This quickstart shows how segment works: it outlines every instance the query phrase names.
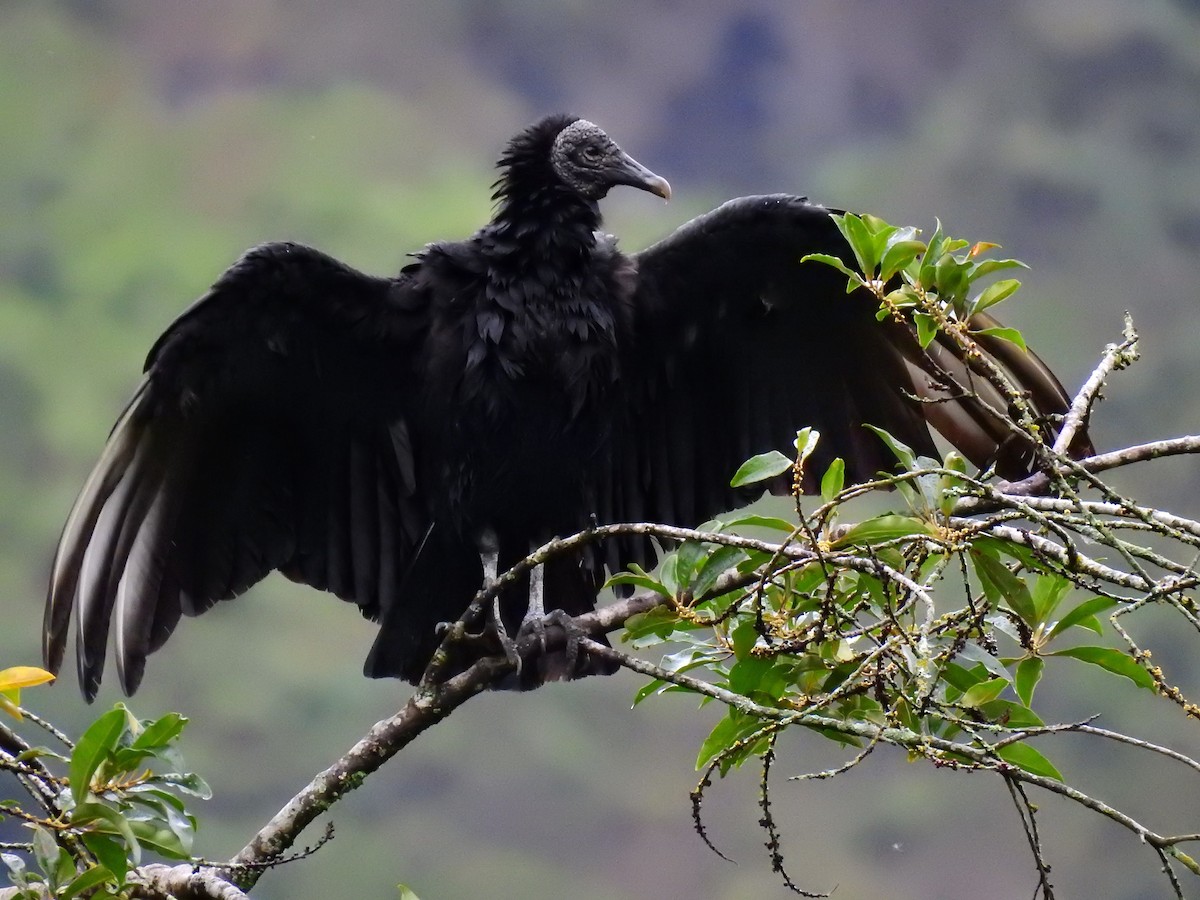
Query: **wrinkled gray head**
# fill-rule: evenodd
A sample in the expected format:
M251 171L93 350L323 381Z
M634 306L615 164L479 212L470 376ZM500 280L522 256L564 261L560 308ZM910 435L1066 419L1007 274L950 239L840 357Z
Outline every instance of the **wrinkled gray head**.
M598 200L606 195L610 188L617 185L627 185L651 192L666 199L670 198L670 187L666 180L656 175L626 154L602 129L587 120L577 119L562 129L554 140L550 157L553 170L561 181L587 199Z

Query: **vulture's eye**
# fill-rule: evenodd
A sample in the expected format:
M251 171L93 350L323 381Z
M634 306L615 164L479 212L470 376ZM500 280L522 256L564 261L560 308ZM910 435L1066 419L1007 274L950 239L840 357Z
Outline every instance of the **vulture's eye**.
M594 145L588 145L583 148L582 154L585 159L592 162L599 160L602 154L602 152L600 148Z

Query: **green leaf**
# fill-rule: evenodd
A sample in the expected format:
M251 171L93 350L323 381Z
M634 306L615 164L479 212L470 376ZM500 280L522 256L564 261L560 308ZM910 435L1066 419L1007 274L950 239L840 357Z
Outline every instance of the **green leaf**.
M1117 601L1103 597L1095 597L1081 603L1069 612L1055 624L1048 634L1047 640L1052 639L1069 628L1076 625L1088 628L1099 634L1103 631L1098 624L1093 628L1090 622L1095 622L1095 616L1117 605Z
M140 863L141 848L128 820L118 812L99 802L88 802L77 805L71 814L71 823L77 827L87 826L89 830L84 836L86 845L88 836L97 833L116 835L124 839L125 847L121 849L121 858L130 860L135 867ZM113 868L108 859L100 860L116 874L118 870ZM97 851L97 859L101 858Z
M1001 698L990 701L980 706L979 711L983 713L989 721L1006 725L1013 728L1043 727L1044 723L1040 717L1027 707L1013 701Z
M952 256L945 255L935 263L935 281L939 294L946 300L958 299L964 295L969 285L968 270L968 264L960 262Z
M931 535L933 531L928 523L918 518L894 514L887 514L857 523L831 543L831 547L837 549L848 546L870 545L890 540L917 535Z
M622 639L637 646L646 638L657 638L647 643L658 643L670 638L681 623L676 614L667 605L660 605L640 614L633 616L627 621Z
M718 548L707 558L694 577L691 587L695 598L701 598L711 590L718 579L728 571L736 568L746 557L746 552L741 548L726 545Z
M869 213L861 215L862 221L872 236L882 241L888 240L897 229L880 217Z
M703 742L698 754L696 768L702 769L721 753L731 747L740 739L761 728L764 723L756 717L732 709L720 720Z
M417 894L406 885L401 883L396 885L399 895L399 900L420 900Z
M1025 706L1031 706L1034 691L1041 678L1044 668L1044 660L1038 657L1028 657L1020 661L1017 666L1014 679L1014 684L1017 695Z
M735 627L731 636L732 647L736 658L740 660L749 657L751 651L757 642L759 636L755 622L751 619L746 619Z
M1027 546L1011 541L992 537L980 534L974 541L974 547L995 557L1002 555L1011 558L1025 567L1036 571L1039 567L1040 560Z
M995 699L1009 683L1005 678L993 678L975 685L965 691L958 702L962 705L971 708L976 707Z
M617 573L611 576L605 583L605 587L617 585L629 585L652 591L666 597L673 597L672 592L658 579L644 572L640 567L630 566L631 571Z
M1003 279L992 284L983 291L975 301L972 310L972 314L981 312L1011 296L1015 291L1021 287L1021 282L1016 279ZM978 277L978 270L976 269L976 277Z
M802 468L805 462L815 449L820 438L820 432L810 427L806 427L798 431L794 444L796 451L795 461L799 463Z
M916 326L918 341L921 348L926 350L936 337L938 332L938 327L937 320L925 313L919 312L913 313L913 319Z
M959 498L956 490L964 485L964 480L952 474L942 474L939 478L935 492L939 510L948 517L952 512ZM967 472L967 464L965 459L958 451L951 450L946 455L942 464L943 468L959 474L965 476Z
M688 671L724 655L724 653L707 645L693 645L679 650L663 657L661 661L661 667L671 673L679 673Z
M899 229L890 241L881 261L879 275L882 280L888 281L899 271L905 268L914 261L916 257L926 249L924 242L910 237L898 239L901 235L910 235L915 234L915 229Z
M896 700L893 710L900 724L904 727L911 731L921 731L921 723L915 715L907 700L903 695L899 695Z
M1031 597L1037 615L1036 624L1042 624L1048 621L1061 602L1071 590L1072 583L1062 575L1050 572L1040 574L1035 582Z
M993 259L983 261L977 264L972 272L972 280L976 280L994 272L1001 270L1013 268L1020 268L1027 269L1030 267L1024 263L1014 259Z
M741 465L730 482L731 487L738 487L763 481L782 474L792 467L793 460L776 450L772 450L753 457Z
M19 856L14 853L0 853L0 861L3 861L12 876L22 876L26 866L24 860Z
M959 650L959 657L976 663L994 676L1005 679L1010 679L1011 675L998 658L985 650L976 643L969 642Z
M1028 348L1021 334L1017 329L1006 327L991 327L983 329L972 330L972 334L993 337L1014 344L1027 352Z
M1115 674L1123 676L1134 682L1137 686L1154 691L1155 683L1151 675L1129 655L1123 652L1109 648L1094 646L1081 646L1053 652L1047 655L1073 658L1102 668Z
M32 842L35 860L38 866L49 878L53 879L57 870L60 848L46 828L40 825L34 825Z
M1062 775L1057 769L1042 753L1026 743L1018 742L1003 746L997 751L997 755L1006 762L1035 775L1062 781Z
M211 788L202 777L194 773L169 773L150 777L147 781L152 783L172 785L180 791L203 800L211 799L212 793Z
M105 865L95 865L81 873L55 895L57 900L69 900L92 888L109 881L116 880L114 875Z
M158 808L166 809L170 808L180 812L186 812L186 806L180 798L169 792L157 787L150 783L143 783L132 785L127 788L131 800L140 802L155 801Z
M859 274L847 266L840 258L828 254L818 253L808 254L801 258L801 263L812 261L822 263L830 266L834 268L853 279L857 280L861 278Z
M841 457L837 457L830 464L822 478L820 491L824 502L830 502L844 488L845 478L845 463Z
M129 823L131 829L136 836L140 845L169 858L178 859L186 859L190 857L189 848L185 847L183 838L172 829L152 821L136 820Z
M119 704L95 720L79 739L72 753L69 769L69 784L77 804L82 803L88 795L91 779L101 764L115 749L125 729L127 712L123 705Z
M955 450L949 450L943 460L942 467L964 476L968 473L968 464L962 454Z
M874 244L873 236L867 226L860 217L852 213L846 213L842 215L833 214L831 217L851 247L863 275L871 278L876 270L879 259Z
M876 315L877 320L881 321L891 315L888 305L899 308L910 308L917 305L920 301L920 297L910 285L906 284L886 294L884 298L885 303L881 305Z
M775 663L770 659L751 656L741 657L730 670L727 681L728 689L740 695L748 697L760 688L764 678L771 673Z
M1003 563L973 547L970 552L976 573L985 592L993 603L1005 602L1031 628L1037 625L1037 613L1026 584Z
M147 724L131 745L133 749L152 751L158 748L167 746L179 736L188 721L186 717L174 712L170 712Z
M889 433L878 427L868 424L864 426L875 433L885 444L906 470L911 470L916 467L916 455L908 445L895 438Z
M690 586L697 563L706 554L703 544L693 541L686 541L680 547L666 556L659 571L664 585L673 595Z
M729 519L725 524L727 528L744 527L759 527L791 534L796 531L796 525L783 518L751 513Z
M961 692L965 692L984 681L988 670L981 666L974 666L969 669L956 663L948 663L942 669L941 678L949 685Z
M657 694L672 686L672 683L659 679L655 679L642 687L636 692L633 700L631 706L635 707L649 697Z
M942 230L940 220L935 219L935 229L928 243L918 271L918 282L925 287L933 287L935 278L935 264L941 258L945 241L945 236Z

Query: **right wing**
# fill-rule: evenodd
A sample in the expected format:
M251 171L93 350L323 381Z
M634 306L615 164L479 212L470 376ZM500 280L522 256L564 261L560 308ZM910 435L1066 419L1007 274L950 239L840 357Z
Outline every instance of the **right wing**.
M157 340L147 359L145 377L121 416L66 522L54 560L44 623L44 659L53 672L61 667L72 610L77 621L76 650L81 689L90 701L99 689L111 625L122 688L132 694L141 680L146 657L165 642L182 614L195 615L239 594L277 568L289 577L355 602L366 616L376 620L393 602L431 524L420 492L404 398L412 396L410 357L424 323L424 300L404 275L398 280L368 277L311 248L280 242L250 250Z

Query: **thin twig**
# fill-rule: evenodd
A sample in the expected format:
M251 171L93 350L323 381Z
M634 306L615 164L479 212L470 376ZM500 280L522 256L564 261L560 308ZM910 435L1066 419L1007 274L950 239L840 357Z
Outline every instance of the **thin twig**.
M1133 327L1131 316L1126 312L1124 338L1119 344L1109 344L1101 360L1074 399L1052 448L1055 454L1066 454L1077 433L1089 416L1092 407L1110 373L1128 365L1137 359L1137 334Z

